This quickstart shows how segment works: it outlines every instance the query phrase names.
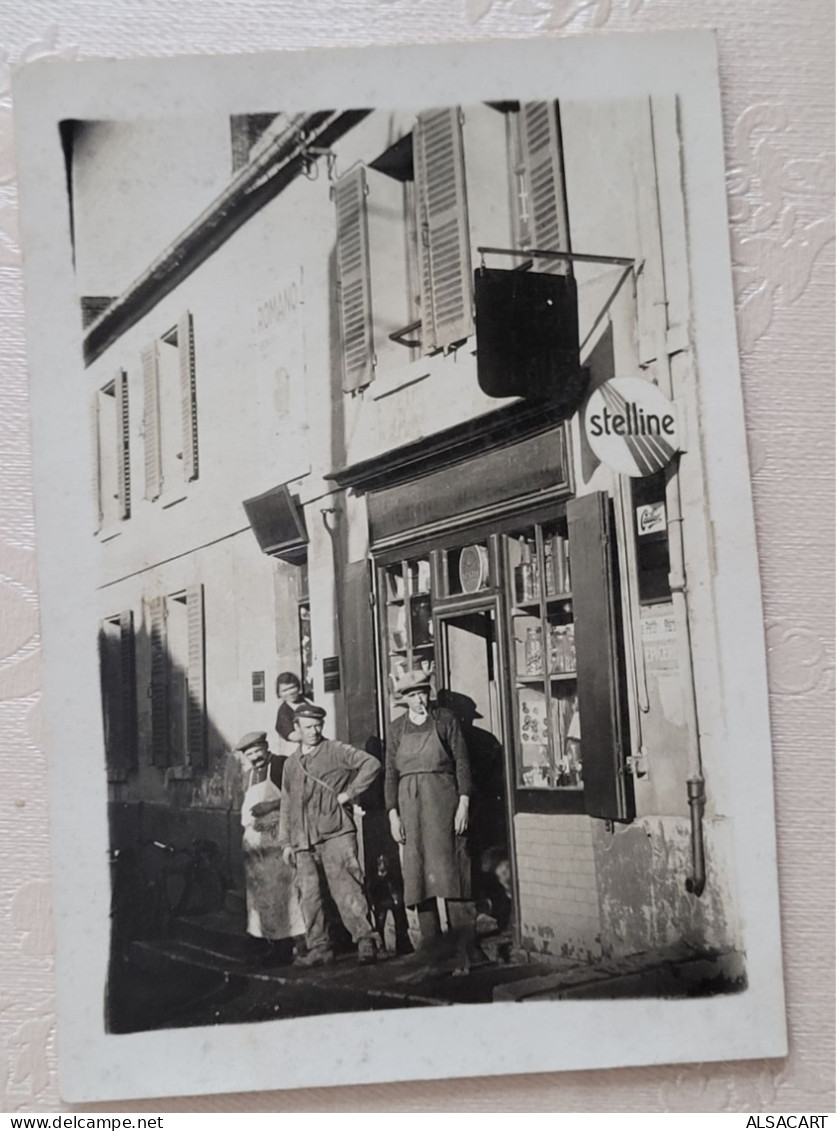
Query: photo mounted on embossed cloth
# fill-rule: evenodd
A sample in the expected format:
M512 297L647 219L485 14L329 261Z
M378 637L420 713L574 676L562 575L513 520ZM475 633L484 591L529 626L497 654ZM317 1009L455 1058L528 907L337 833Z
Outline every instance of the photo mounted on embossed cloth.
M48 717L51 721L62 1073L68 1100L774 1055L785 1053L762 621L733 320L714 41L702 34L277 56L33 67L18 82Z

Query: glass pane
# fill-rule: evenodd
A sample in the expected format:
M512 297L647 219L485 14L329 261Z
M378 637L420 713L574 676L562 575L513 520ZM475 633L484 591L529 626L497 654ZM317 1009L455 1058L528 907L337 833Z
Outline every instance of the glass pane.
M531 527L525 531L504 537L507 559L507 570L510 586L510 599L513 606L526 608L539 603L540 577L540 565L537 553L535 529Z
M407 563L408 580L410 596L429 595L431 590L430 577L430 562L428 558L423 558Z
M545 596L550 599L571 593L568 532L566 520L562 520L544 527L542 532L545 590Z
M553 775L551 766L547 701L543 690L536 683L531 686L518 686L518 702L517 743L519 751L519 786L527 788L550 788L553 784Z
M554 682L551 686L551 713L553 721L553 734L556 747L556 783L559 788L572 789L582 789L582 782L581 734L579 724L578 701L575 692L569 690L567 686L557 686Z
M444 556L446 583L446 595L450 596L476 593L489 589L493 583L488 544L485 540L445 551Z

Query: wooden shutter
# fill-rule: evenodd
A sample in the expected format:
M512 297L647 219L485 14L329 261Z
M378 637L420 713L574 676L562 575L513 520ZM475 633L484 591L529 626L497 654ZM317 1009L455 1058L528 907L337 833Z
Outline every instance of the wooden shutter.
M363 749L369 739L378 737L378 720L376 700L376 653L371 591L370 563L365 561L346 564L343 575L340 635L343 655L344 698L347 718L347 741Z
M99 394L97 390L93 395L90 407L90 423L92 458L92 475L91 482L93 501L94 532L98 533L101 528L103 520L102 499L100 439L99 414Z
M446 347L467 337L472 331L471 256L467 210L464 152L459 107L420 113L414 133L414 148L418 231L422 250L422 340L425 353Z
M169 732L169 663L166 634L166 603L164 597L154 597L148 603L150 628L151 678L152 764L159 766L170 765Z
M521 137L533 247L542 250L565 251L570 250L562 166L558 111L555 102L535 102L521 104ZM535 260L534 269L566 273L570 265L564 261Z
M155 340L151 345L142 351L144 414L145 496L149 501L158 498L162 487L162 468L159 399L159 365L158 344Z
M203 585L199 584L186 588L188 647L186 745L186 761L189 766L204 766L206 758L205 652Z
M198 431L196 389L196 378L193 321L191 313L187 312L178 320L178 341L183 437L183 460L184 480L189 481L198 478Z
M607 493L599 492L567 502L577 665L577 679L584 787L585 811L591 816L624 821L633 819L634 813L632 785L625 766L626 706L622 655L616 554L611 503Z
M358 166L348 172L336 182L334 191L337 216L337 274L338 302L343 354L343 392L354 392L370 383L374 375L374 352L366 195L366 176L364 166Z
M116 419L117 482L118 512L121 519L129 519L131 511L130 486L130 447L128 385L127 373L119 369L115 377Z
M134 768L137 763L137 725L136 702L135 653L135 641L133 613L130 609L120 614L119 623L120 635L119 644L119 761L125 768Z

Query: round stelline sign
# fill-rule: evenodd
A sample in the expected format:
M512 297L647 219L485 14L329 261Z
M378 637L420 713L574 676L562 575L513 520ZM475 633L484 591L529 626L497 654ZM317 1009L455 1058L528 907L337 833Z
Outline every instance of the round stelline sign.
M680 431L676 408L653 383L638 378L613 378L605 382L591 394L584 411L585 432L592 450L601 461L619 473L634 477L645 477L663 469L681 447Z

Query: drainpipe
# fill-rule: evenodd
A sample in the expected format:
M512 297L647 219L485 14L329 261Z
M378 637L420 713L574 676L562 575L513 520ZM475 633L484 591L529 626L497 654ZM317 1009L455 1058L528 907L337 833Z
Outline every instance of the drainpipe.
M706 868L703 820L706 802L706 794L700 745L694 668L691 644L683 532L683 518L680 473L681 456L677 455L674 473L669 476L666 486L666 504L670 566L669 580L676 627L679 670L682 674L682 694L688 745L687 798L690 812L692 872L685 880L685 888L692 896L701 897L706 884ZM680 349L670 354L668 339L671 328L668 303L664 303L664 324L666 328L658 355L664 363L659 368L661 390L675 402L672 358ZM657 164L657 145L654 122L654 105L650 99L652 152L655 165L655 183L664 295L667 295L667 264L664 252L665 239L661 221L660 187ZM694 358L694 345L691 339L689 347ZM680 144L680 121L676 126ZM684 238L688 241L685 216ZM689 423L682 420L682 427Z
M685 882L686 890L698 897L704 890L706 879L703 831L703 818L706 796L699 738L694 668L692 657L683 534L683 520L680 481L680 455L678 465L666 484L666 499L670 569L669 578L676 629L679 669L682 674L682 693L687 727L688 759L687 794L691 820L692 874ZM672 399L673 385L668 353L664 370L668 396Z

